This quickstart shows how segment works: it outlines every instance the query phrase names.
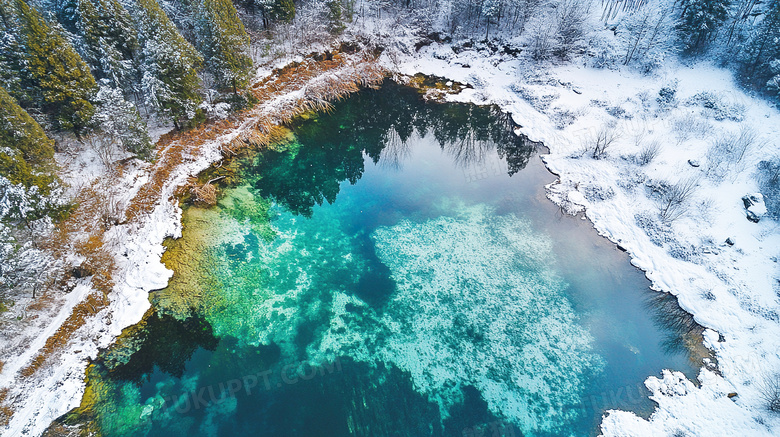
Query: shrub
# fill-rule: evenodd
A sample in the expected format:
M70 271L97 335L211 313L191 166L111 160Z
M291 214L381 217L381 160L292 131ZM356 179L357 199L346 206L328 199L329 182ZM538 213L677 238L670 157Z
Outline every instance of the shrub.
M745 106L739 103L727 103L722 96L713 92L705 91L696 94L686 101L686 104L700 106L704 109L701 114L719 121L727 120L740 122L744 119L746 110Z
M661 145L658 140L654 140L642 146L640 152L636 156L636 161L639 165L643 166L648 164L654 160L657 157L661 150Z
M776 414L780 414L780 373L775 373L773 374L764 376L762 381L759 383L758 387L760 391L760 396L766 409Z
M603 125L589 141L588 148L591 153L592 158L597 159L602 159L607 156L607 152L620 136L613 125Z
M738 133L734 134L720 136L708 151L707 156L707 175L721 178L731 171L738 169L744 158L749 152L755 148L758 143L758 135L754 130L748 127L743 127Z
M761 193L764 195L764 199L767 210L769 216L776 219L780 218L780 156L777 156L772 159L761 161L758 165L758 180Z
M698 186L698 178L687 178L665 188L658 199L659 213L662 220L668 223L676 220L686 214L689 208L690 201Z
M661 110L668 110L677 107L677 100L676 95L677 91L678 81L674 79L674 81L660 89L656 100Z
M712 132L712 125L697 115L692 113L688 113L680 117L675 118L672 123L677 139L681 143L692 137L696 137L700 138L709 136Z

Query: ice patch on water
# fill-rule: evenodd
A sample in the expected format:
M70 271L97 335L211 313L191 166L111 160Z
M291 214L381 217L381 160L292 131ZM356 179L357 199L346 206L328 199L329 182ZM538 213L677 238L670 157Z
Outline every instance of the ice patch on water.
M588 373L599 371L603 360L591 350L592 336L580 326L565 293L567 285L554 270L550 239L533 231L527 222L513 215L496 216L485 205L462 209L456 217L441 217L420 223L405 220L394 226L377 229L372 235L379 258L390 268L398 289L380 318L385 333L379 353L381 359L409 372L417 389L439 403L444 414L461 399L461 387L468 385L478 389L492 411L517 422L524 432L551 431L575 418L576 410L569 407L579 402Z

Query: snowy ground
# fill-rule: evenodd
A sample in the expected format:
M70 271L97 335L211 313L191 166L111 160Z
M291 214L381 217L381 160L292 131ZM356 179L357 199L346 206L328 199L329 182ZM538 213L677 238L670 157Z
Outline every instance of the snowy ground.
M601 427L604 436L732 435L780 435L780 419L766 411L760 388L767 376L780 371L780 319L778 315L779 271L776 259L780 242L777 222L766 219L754 224L746 219L742 196L759 191L755 179L756 163L776 152L780 113L766 103L743 94L727 71L704 64L692 66L670 65L650 77L630 71L598 70L577 65L528 65L504 55L472 49L455 53L450 46L434 43L415 53L413 47L383 58L387 66L405 74L426 73L468 83L474 87L447 99L480 103L496 103L509 112L531 139L544 142L551 152L544 160L550 170L559 175L559 181L547 188L550 198L572 212L584 211L599 232L631 253L633 264L644 270L656 289L676 295L680 303L705 329L705 345L714 351L719 364L716 371L702 369L696 384L671 371L649 377L646 382L659 406L648 422L629 412L610 411ZM673 183L694 180L697 186L677 218L665 225L659 216L661 191ZM716 140L736 135L744 128L755 133L755 139L740 159L723 159L710 151ZM593 150L586 150L602 132L616 137L601 159L593 159ZM637 158L642 148L657 141L660 152L649 164L641 165ZM676 83L676 98L670 102L657 101L660 89ZM705 91L712 92L717 104L708 110L693 96ZM735 245L725 244L728 237Z

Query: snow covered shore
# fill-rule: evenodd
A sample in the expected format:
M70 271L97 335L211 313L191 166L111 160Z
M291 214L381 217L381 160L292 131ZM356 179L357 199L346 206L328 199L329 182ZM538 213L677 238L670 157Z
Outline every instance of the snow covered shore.
M256 128L259 121L270 122L290 116L290 109L319 101L323 95L339 95L357 88L353 82L374 83L382 75L373 63L367 62L359 55L345 57L343 62L329 69L307 71L302 77L309 79L280 85L270 70L260 70L253 80L259 84L267 76L274 91L271 99L260 104L236 127L205 143L184 148L183 162L177 164L166 178L150 212L108 230L104 238L105 246L114 257L117 266L113 276L116 284L110 295L110 305L77 329L63 349L56 352L57 362L40 369L30 378L19 374L40 351L47 340L62 325L73 309L92 290L87 280L82 281L67 295L54 297L51 306L58 310L41 311L30 319L41 319L38 324L29 323L12 337L14 348L0 355L5 361L0 372L0 396L5 392L5 404L14 408L10 423L0 427L1 436L40 436L54 420L79 405L85 389L84 375L88 360L95 358L100 350L110 345L124 329L139 322L150 307L148 292L166 287L173 273L160 262L165 249L162 243L168 237L181 237L181 210L176 199L176 190L185 185L190 177L197 175L223 158L223 146ZM150 183L153 165L141 164L124 172L122 177L107 174L89 150L80 150L65 168L64 178L72 187L102 183L114 192L114 201L125 209L144 187ZM158 166L168 151L166 147L158 157Z
M748 220L741 197L759 191L755 177L757 163L776 152L780 113L765 102L742 93L727 71L705 64L691 66L669 65L651 76L579 66L528 65L488 47L454 50L449 45L433 43L417 52L412 47L383 61L403 74L429 73L474 86L447 99L481 104L494 103L511 113L525 135L548 146L550 153L542 158L560 180L548 187L548 197L572 213L583 211L599 232L629 252L634 265L646 272L655 289L677 295L680 305L705 327L705 345L715 353L718 364L703 367L695 385L672 368L661 375L649 375L646 383L659 407L648 421L629 412L609 411L601 425L604 436L687 436L780 435L780 418L767 412L761 390L766 378L780 371L779 272L777 260L780 237L776 221L765 219L756 224ZM682 208L665 224L659 216L664 200L658 198L665 188L690 180L696 185ZM724 164L712 149L717 139L737 135L742 131L753 133L755 138L737 161ZM608 145L602 153L595 152L592 147L606 136ZM640 156L648 148L656 149L648 162ZM702 105L702 99L715 101L716 105Z

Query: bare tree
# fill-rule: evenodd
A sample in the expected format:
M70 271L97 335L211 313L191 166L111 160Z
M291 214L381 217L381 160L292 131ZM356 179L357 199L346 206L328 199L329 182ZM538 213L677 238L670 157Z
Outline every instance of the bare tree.
M115 162L120 153L119 145L117 140L100 132L96 132L86 137L85 142L96 154L107 170L112 170Z
M557 46L554 50L554 54L560 58L565 58L580 45L585 34L585 22L590 6L590 1L586 0L561 0L555 7L554 33L557 38Z
M661 145L658 140L654 140L641 146L641 149L636 158L637 163L642 166L646 165L653 161L657 157L661 150Z
M603 126L602 126L590 140L590 143L588 148L591 152L592 158L597 159L602 159L606 157L608 149L621 137L614 126L608 124Z
M626 51L623 61L623 65L630 65L633 61L648 62L658 50L666 51L668 42L666 33L668 29L668 12L657 7L648 5L634 12L623 20L623 26L618 31L620 37L625 45Z
M661 219L665 222L672 222L686 214L689 208L690 201L698 186L698 177L683 179L674 184L669 186L661 195L659 199L659 212Z
M780 373L772 373L764 376L758 385L760 392L760 396L763 401L766 408L771 412L780 414Z

